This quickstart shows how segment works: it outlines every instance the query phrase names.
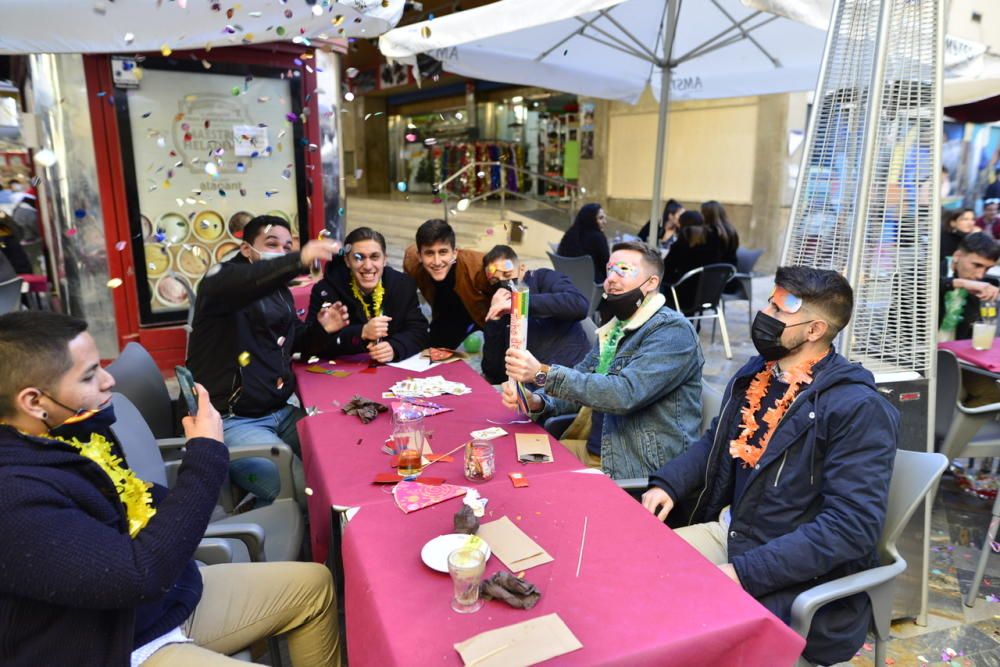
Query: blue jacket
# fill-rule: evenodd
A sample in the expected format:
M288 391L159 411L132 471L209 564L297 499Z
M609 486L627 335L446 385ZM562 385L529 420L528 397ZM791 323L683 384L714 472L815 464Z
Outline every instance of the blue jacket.
M564 274L545 268L526 272L522 282L529 288L528 350L542 363L572 366L581 360L590 348L587 338L580 321L587 317L588 301ZM506 381L505 355L509 345L510 316L506 315L497 320L486 322L484 326L484 340L482 360L482 373L492 385Z
M221 485L228 473L228 451L221 442L202 438L190 441L174 488L153 487L156 513L134 539L129 536L124 508L107 474L68 445L54 440L26 436L5 425L0 428L0 661L4 667L54 665L109 667L129 665L131 650L175 628L186 620L201 597L201 578L191 559L215 506Z
M607 374L594 373L600 358L600 342L574 368L553 365L542 393L543 409L531 416L542 420L554 415L576 412L584 405L604 414L601 451L603 471L616 479L645 477L684 451L696 440L701 420L701 371L704 360L697 335L689 321L677 312L665 307L663 295L653 292L630 319ZM612 320L597 331L603 342L616 320Z
M877 565L876 545L883 526L898 435L899 413L877 393L872 373L832 352L814 367L813 382L802 390L778 426L764 455L748 478L740 501L732 510L727 552L745 590L786 623L790 620L791 604L799 592L826 581ZM732 500L735 465L729 451L729 441L737 436L746 389L755 374L765 366L762 357L754 357L732 378L725 392L722 412L707 431L687 452L662 467L650 479L651 484L666 491L676 502L689 497L689 524L713 521ZM849 660L863 642L870 620L870 604L866 595L860 594L825 606L814 617L804 656L814 663L829 664Z

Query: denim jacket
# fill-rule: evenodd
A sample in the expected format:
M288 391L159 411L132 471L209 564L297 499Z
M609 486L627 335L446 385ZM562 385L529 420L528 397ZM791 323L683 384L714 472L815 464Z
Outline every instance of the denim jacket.
M689 321L677 312L664 306L665 300L661 293L652 293L625 325L625 331L606 375L595 373L600 354L600 344L606 340L616 320L612 319L598 330L599 342L574 368L552 366L543 391L538 393L544 402L543 408L532 416L541 420L556 415L577 412L583 405L605 413L601 447L602 469L614 479L646 477L665 463L683 452L697 439L701 421L701 374L704 360L697 335Z

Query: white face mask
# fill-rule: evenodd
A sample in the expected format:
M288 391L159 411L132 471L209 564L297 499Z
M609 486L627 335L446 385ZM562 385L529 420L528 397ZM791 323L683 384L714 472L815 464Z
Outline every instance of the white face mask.
M252 246L248 246L255 252L256 252L262 261L267 261L276 259L281 258L285 256L285 252L275 251L261 251Z

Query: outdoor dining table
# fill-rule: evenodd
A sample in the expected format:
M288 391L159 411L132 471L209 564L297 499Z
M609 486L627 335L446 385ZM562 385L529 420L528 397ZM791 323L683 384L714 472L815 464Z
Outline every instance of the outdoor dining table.
M392 501L391 486L373 484L376 474L395 471L390 466L390 457L382 449L391 433L391 413L382 413L372 422L364 425L357 416L345 414L341 408L356 394L389 406L393 400L380 397L396 382L407 378L440 375L450 381L461 382L473 390L464 396L442 396L425 399L453 409L424 419L433 453L443 454L472 439L470 432L498 425L510 434L494 440L496 470L494 479L481 485L511 484L507 473L522 472L527 478L585 467L555 439L549 438L553 453L552 463L521 463L517 461L514 433L546 434L536 423L508 423L525 419L504 407L496 390L463 361L443 364L421 373L385 366L370 368L367 354L337 359L334 366L322 359L314 364L295 364L294 371L303 408L315 408L320 412L302 419L298 425L306 480L312 493L307 498L310 520L310 534L313 558L318 562L326 561L336 513L346 514L368 504ZM462 449L452 455L454 461L433 463L425 474L453 484L465 484ZM305 369L315 365L330 371L349 373L346 377L310 372Z
M1000 379L1000 346L995 341L991 349L981 350L973 349L971 339L964 339L939 343L937 347L953 352L963 367L978 373Z
M584 647L551 660L551 665L640 665L786 666L795 664L805 641L601 473L559 472L534 479L526 489L502 484L479 490L488 500L483 523L506 516L553 557L551 562L525 570L523 578L537 586L542 596L531 610L515 609L500 601L489 601L475 614L459 614L451 610L452 584L449 575L432 570L421 561L421 547L436 536L452 532L452 518L463 502L456 498L405 515L393 502L363 507L345 530L343 548L348 661L352 665L462 665L462 660L452 645L483 632L556 612ZM507 568L491 555L483 577ZM501 653L476 665L491 667L508 664Z
M584 648L552 659L552 664L629 664L793 665L805 642L600 472L584 468L569 451L552 439L553 463L518 463L512 434L544 432L534 423L509 423L519 417L503 406L497 391L464 362L441 365L422 373L383 366L371 368L366 355L295 365L301 403L313 414L299 421L299 430L307 484L313 559L324 563L335 530L341 562L350 665L462 665L454 644L482 632L557 612ZM497 472L492 480L475 484L464 479L461 449L452 462L434 463L422 474L446 478L446 483L474 488L488 501L482 523L506 516L554 557L552 562L525 570L525 578L540 588L540 602L528 612L491 600L477 614L463 615L450 610L452 586L449 576L431 570L421 561L421 547L437 535L451 533L453 517L463 501L452 499L406 514L395 504L390 485L373 485L374 474L392 470L382 447L392 428L388 412L366 425L340 408L356 394L390 405L381 395L399 379L436 374L471 387L470 394L427 399L454 409L425 419L434 453L442 454L470 439L470 432L499 423L510 435L494 440ZM507 475L515 471L525 473L530 486L515 489ZM486 577L505 567L494 556L487 562ZM343 377L306 371L307 366L348 373ZM499 655L476 664L482 667L505 664Z

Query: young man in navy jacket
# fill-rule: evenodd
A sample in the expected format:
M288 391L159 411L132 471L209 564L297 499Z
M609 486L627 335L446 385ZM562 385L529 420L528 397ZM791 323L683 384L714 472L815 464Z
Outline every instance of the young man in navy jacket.
M836 272L797 266L779 268L767 307L756 315L751 335L758 352L731 380L725 392L722 411L702 438L651 476L642 504L662 520L672 511L684 513L679 534L787 624L793 599L806 588L877 565L876 545L884 522L898 433L898 412L877 392L872 373L836 354L831 342L850 320L854 297L848 282ZM864 641L870 618L869 600L864 593L825 605L814 617L803 656L813 663L830 664L849 660Z
M139 665L151 667L229 664L223 654L232 654L263 638L288 632L290 656L296 666L339 666L339 643L335 597L329 572L319 564L291 562L214 565L199 569L191 559L208 523L228 468L228 451L222 441L222 422L205 389L198 384L199 415L183 419L188 443L175 485L169 489L145 483L130 470L109 427L115 421L111 396L115 381L100 365L100 356L85 322L57 313L24 311L0 316L0 505L0 664L7 666L72 665L92 667Z
M512 287L519 284L529 288L529 319L527 348L540 362L570 367L581 361L591 347L580 320L587 318L589 304L586 298L564 274L545 268L528 271L511 247L498 244L483 257L483 268L492 293L490 308L486 317L482 362L482 374L492 385L506 382L505 355L509 346Z

